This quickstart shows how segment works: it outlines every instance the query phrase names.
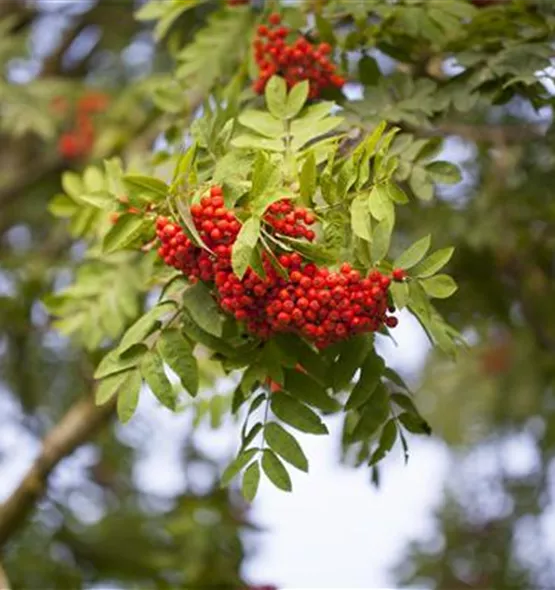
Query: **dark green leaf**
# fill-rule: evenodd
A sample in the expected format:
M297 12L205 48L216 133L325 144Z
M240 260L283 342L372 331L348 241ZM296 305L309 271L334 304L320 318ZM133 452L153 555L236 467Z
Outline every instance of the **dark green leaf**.
M260 432L263 428L263 424L257 421L248 432L246 432L242 438L242 448L248 447Z
M361 409L361 413L360 418L352 433L352 441L366 440L372 437L387 419L389 414L388 393L384 385L379 383L367 403Z
M426 165L426 171L430 174L434 181L445 184L455 184L460 182L462 178L459 168L456 165L449 162L441 161L436 161Z
M418 415L409 412L405 412L397 416L402 425L410 432L416 434L421 434L430 435L432 431L430 427L427 422Z
M242 494L246 501L250 503L254 500L257 492L260 480L260 470L259 463L255 461L245 470L242 483Z
M149 352L143 358L141 362L141 373L145 381L160 403L171 410L175 410L177 402L177 395L165 372L163 360L161 356L156 352Z
M373 453L369 463L370 466L374 465L384 458L392 448L397 437L397 427L394 419L390 419L383 428L380 438L378 447Z
M218 307L209 289L202 283L198 282L185 291L182 301L184 306L188 311L195 322L206 332L214 336L218 337L222 336L223 320Z
M128 422L134 414L138 405L140 391L142 383L141 373L136 369L135 371L131 371L127 378L120 388L119 391L117 401L117 413L120 420L124 424Z
M347 388L351 382L356 372L360 367L369 352L371 345L370 338L361 334L350 339L343 344L338 359L331 368L331 381L334 392L340 392Z
M303 471L308 472L308 461L302 449L296 439L280 425L274 422L266 424L264 428L264 437L269 447L286 461L292 465Z
M275 415L283 421L293 427L304 432L320 435L328 433L328 429L317 414L304 404L284 392L280 392L272 395L271 404L271 408Z
M327 412L336 412L341 406L337 401L327 395L324 387L308 375L296 370L285 370L285 389L296 398L311 406L313 406Z
M275 453L270 450L265 449L263 453L261 464L264 472L272 483L278 488L284 491L292 491L292 485L290 477L286 469Z
M359 69L359 78L361 83L366 86L372 86L377 84L381 76L380 70L376 61L372 56L364 55L359 61L358 67Z
M364 404L374 392L379 383L385 368L385 364L382 358L377 355L373 350L367 356L363 364L360 379L355 385L347 402L346 407L347 410L358 408Z
M189 343L177 329L170 329L163 332L157 344L158 350L165 362L177 375L180 379L182 384L191 396L197 395L199 384L199 377L197 361L193 354L193 349Z
M221 487L226 487L229 483L247 464L255 456L258 451L257 447L243 451L227 466L222 475L220 482Z

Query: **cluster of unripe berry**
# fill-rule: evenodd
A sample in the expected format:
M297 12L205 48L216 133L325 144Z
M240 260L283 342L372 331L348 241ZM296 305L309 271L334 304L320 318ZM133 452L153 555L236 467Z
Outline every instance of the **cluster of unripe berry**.
M182 227L164 217L157 218L156 229L160 245L158 252L165 263L181 271L193 281L200 280L213 284L215 296L223 310L246 324L248 330L264 339L278 332L297 332L321 348L359 333L379 330L382 326L395 327L398 319L387 314L395 310L388 302L388 291L391 279L374 269L365 277L345 262L337 273L308 261L296 252L279 254L274 261L266 252L261 259L266 274L262 278L250 267L240 280L233 272L231 262L231 248L242 226L234 213L224 206L222 188L211 187L210 194L191 206L192 218L200 236L207 248L200 248L187 236ZM313 222L310 212L292 206L288 200L272 204L267 216L283 213L308 222ZM395 271L394 279L403 280L402 271ZM280 208L287 203L287 213ZM276 267L278 261L281 273Z
M341 88L345 83L345 79L336 73L336 67L328 58L332 48L327 42L315 46L303 36L298 36L295 40L287 41L291 31L288 27L281 25L281 18L279 14L274 13L269 16L268 25L262 24L258 27L256 36L254 40L254 53L256 62L259 68L259 78L253 82L253 88L257 93L262 94L269 79L274 75L278 74L284 78L289 89L297 83L305 80L309 80L309 98L313 99L318 97L323 89L330 87Z
M58 151L64 158L69 159L82 158L88 155L92 149L95 139L95 131L93 119L93 115L105 111L109 103L109 98L106 94L99 92L88 92L78 100L75 111L75 118L71 128L60 136L58 143ZM65 115L70 108L70 104L65 97L59 96L54 99L51 104L51 108L56 114Z

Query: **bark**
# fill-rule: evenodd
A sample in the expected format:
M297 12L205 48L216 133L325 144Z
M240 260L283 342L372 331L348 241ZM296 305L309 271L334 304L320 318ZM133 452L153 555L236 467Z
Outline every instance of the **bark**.
M4 547L13 534L23 525L27 517L46 489L50 473L54 470L61 460L72 453L80 446L86 442L100 429L108 423L114 411L115 401L98 408L91 397L87 397L75 403L60 421L44 439L40 453L17 488L4 504L0 505L0 550ZM2 581L0 573L0 590Z

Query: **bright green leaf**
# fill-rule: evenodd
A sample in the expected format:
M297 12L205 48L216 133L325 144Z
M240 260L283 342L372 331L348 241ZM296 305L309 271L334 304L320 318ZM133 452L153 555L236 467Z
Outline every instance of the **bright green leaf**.
M429 296L435 298L449 298L458 288L455 281L451 276L444 274L440 274L420 281L421 285Z
M260 218L256 217L250 217L243 225L233 245L231 258L233 271L237 277L242 278L248 268L254 248L256 247L260 233Z
M447 264L451 258L454 252L454 248L452 247L438 250L416 265L412 270L411 275L420 278L426 278L433 275Z
M309 89L309 83L307 79L294 85L287 98L285 110L285 118L292 119L300 112L308 97Z
M279 119L284 119L287 115L286 105L287 103L287 87L284 79L278 76L273 76L266 85L265 92L265 98L268 109L273 116Z
M397 257L393 263L394 268L408 269L411 268L421 261L428 251L431 243L431 236L428 235L415 242L401 254Z

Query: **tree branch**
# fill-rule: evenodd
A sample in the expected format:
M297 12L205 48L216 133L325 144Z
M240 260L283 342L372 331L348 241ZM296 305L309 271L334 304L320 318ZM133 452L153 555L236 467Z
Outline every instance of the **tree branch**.
M6 573L0 562L0 590L10 590L10 586L8 578Z
M109 422L114 410L115 402L109 403L100 407L96 406L92 397L87 397L76 402L43 441L41 452L32 465L17 488L4 504L0 505L0 549L5 545L14 532L22 525L46 487L49 476L62 459L69 455L86 442L100 429ZM2 582L0 573L0 590Z

